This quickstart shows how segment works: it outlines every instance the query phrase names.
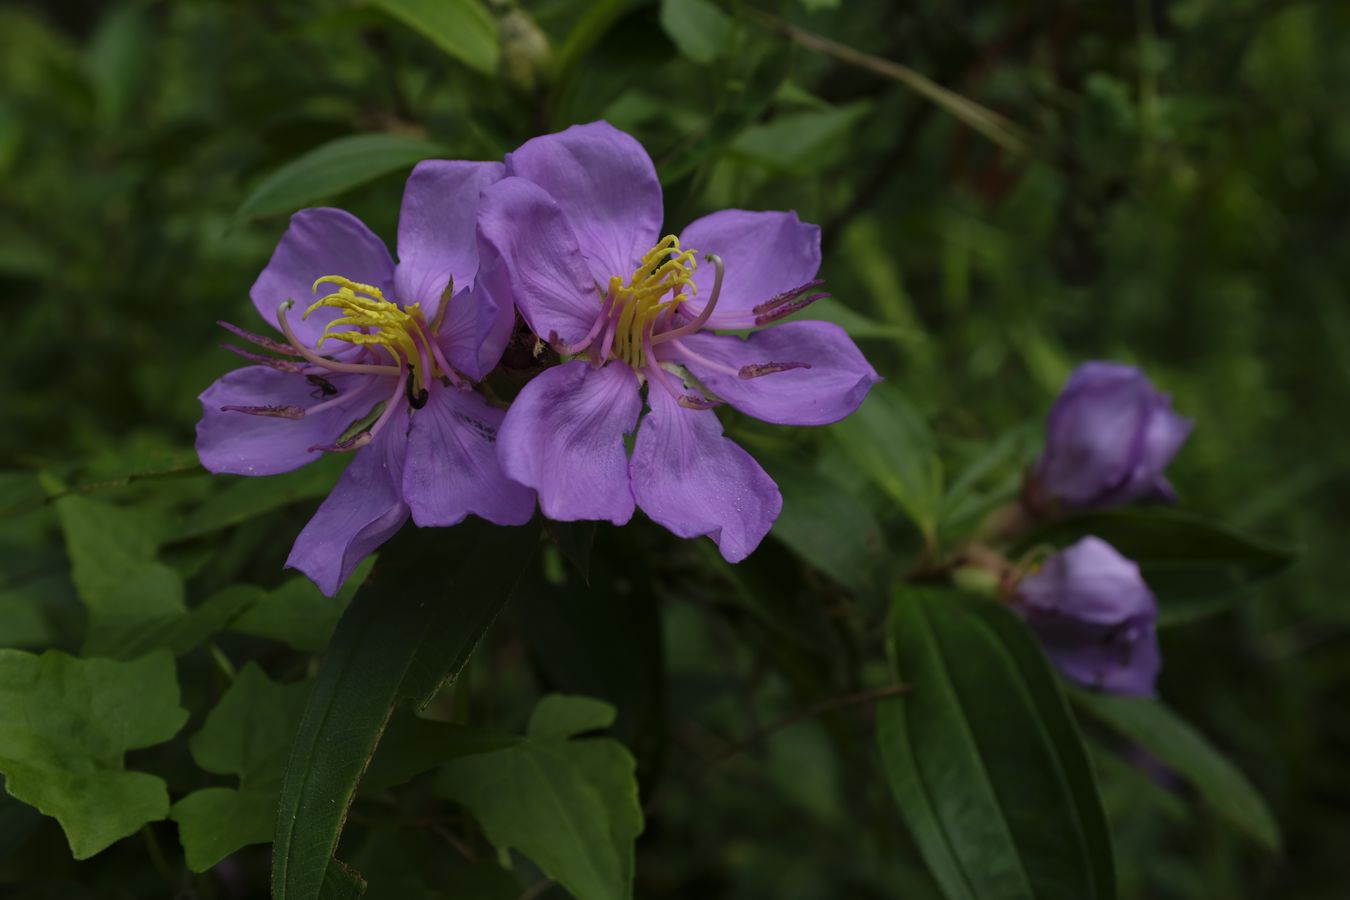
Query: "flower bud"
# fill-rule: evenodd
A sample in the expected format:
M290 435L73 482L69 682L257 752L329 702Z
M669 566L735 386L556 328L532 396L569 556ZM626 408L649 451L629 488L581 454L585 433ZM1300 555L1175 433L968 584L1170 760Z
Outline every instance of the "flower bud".
M1158 607L1136 564L1120 555L1111 545L1095 537L1087 537L1049 558L1037 572L1024 578L1018 587L1015 605L1040 640L1048 656L1067 677L1083 685L1111 693L1151 696L1161 663L1155 628Z
M510 86L525 94L533 94L552 76L553 62L552 50L547 37L531 17L522 10L512 8L499 20L501 47L501 68L503 77Z
M1141 371L1128 365L1105 362L1086 362L1075 371L1053 406L1048 419L1046 448L1035 474L1034 495L1041 500L1073 507L1098 507L1122 504L1144 499L1173 499L1174 493L1162 473L1186 439L1194 423L1172 411L1170 397L1156 390Z

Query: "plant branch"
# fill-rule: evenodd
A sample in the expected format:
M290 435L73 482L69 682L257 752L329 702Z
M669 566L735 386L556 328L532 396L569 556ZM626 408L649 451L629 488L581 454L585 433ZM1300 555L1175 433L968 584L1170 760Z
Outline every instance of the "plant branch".
M1002 115L938 84L915 70L901 64L860 51L852 47L803 29L768 13L752 9L747 11L748 16L763 26L777 32L789 40L809 50L831 56L847 64L859 67L899 82L997 144L1014 153L1021 154L1028 152L1030 140L1026 131Z

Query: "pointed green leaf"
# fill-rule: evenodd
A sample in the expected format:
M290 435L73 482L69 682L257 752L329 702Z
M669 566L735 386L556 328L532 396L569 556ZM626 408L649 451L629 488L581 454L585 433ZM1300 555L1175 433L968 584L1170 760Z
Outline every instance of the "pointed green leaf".
M853 461L906 512L924 534L932 538L935 533L943 492L943 470L932 435L923 419L900 392L886 384L874 386L866 400L855 414L832 427L833 434Z
M392 172L410 168L421 160L444 155L444 148L438 144L417 138L394 134L371 133L342 137L317 147L280 168L264 179L242 203L235 215L241 219L293 212L314 202L327 199Z
M531 738L568 738L588 732L606 729L613 725L616 717L616 710L611 704L588 697L571 695L551 694L540 700L532 714L527 727L527 736Z
M89 612L85 654L131 659L158 645L165 631L177 625L186 614L182 577L155 559L159 536L154 522L143 513L80 496L66 496L55 502L72 565L72 577L79 596Z
M270 592L261 592L229 626L232 631L280 641L298 650L309 652L320 652L325 648L341 616L369 575L375 561L368 559L359 565L335 597L326 597L309 579L302 577L292 578Z
M613 719L613 707L587 698L549 696L535 710L527 736L502 750L454 759L443 767L436 782L439 793L468 807L492 843L500 849L517 848L580 900L626 900L632 896L635 842L643 827L633 757L619 742L606 738L571 739L566 735L592 730Z
M871 510L854 495L843 490L809 467L785 459L770 462L768 467L784 498L782 513L774 523L772 533L801 557L840 584L859 591L876 584L886 553L885 538Z
M162 650L130 663L103 659L78 659L53 650L39 656L16 650L0 650L0 768L10 795L59 820L76 859L86 859L149 822L165 818L169 809L167 788L162 778L124 769L124 753L168 741L185 723L188 713L179 706L179 690L172 656Z
M999 605L948 590L907 588L898 591L892 610L892 652L899 677L910 686L909 694L878 706L878 742L897 805L938 883L952 900L1111 900L1115 895L1114 866L1104 816L1083 744L1058 682L1031 634L1014 614Z
M174 805L171 817L178 822L188 868L201 873L243 846L271 841L275 829L277 803L288 752L308 689L306 683L278 684L271 681L255 663L245 665L189 744L193 759L204 771L239 777L238 789L218 787L195 791Z
M1206 803L1239 829L1245 832L1272 853L1279 853L1282 843L1279 826L1265 801L1244 775L1199 732L1164 705L1154 700L1101 694L1076 689L1071 695L1076 705L1107 726L1151 753L1194 786Z
M316 900L331 879L353 890L358 881L336 874L335 852L349 805L393 709L401 703L425 704L448 679L455 677L504 603L538 543L538 524L517 528L500 528L472 519L451 529L405 529L384 548L371 576L340 621L324 657L289 757L279 808L272 874L274 900Z
M732 22L729 16L709 0L661 0L659 20L662 29L683 56L693 62L703 65L711 64L727 52L732 32Z
M447 54L486 75L495 75L499 53L497 22L479 0L372 0L372 5L388 13L421 34Z

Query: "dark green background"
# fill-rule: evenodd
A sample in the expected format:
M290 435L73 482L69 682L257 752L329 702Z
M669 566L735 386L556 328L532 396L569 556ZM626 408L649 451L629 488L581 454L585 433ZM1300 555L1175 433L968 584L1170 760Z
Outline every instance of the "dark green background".
M1217 616L1166 631L1161 695L1227 751L1267 796L1286 834L1284 858L1267 857L1212 817L1112 765L1102 775L1125 898L1342 898L1350 817L1350 585L1344 548L1350 505L1346 411L1350 395L1350 116L1350 7L1326 2L887 2L787 0L726 4L731 31L687 29L677 48L657 2L524 2L495 78L466 66L382 12L343 2L188 1L167 3L6 3L0 6L0 283L4 329L0 467L107 489L115 502L187 510L219 486L192 472L122 485L126 474L189 464L197 393L236 361L217 347L216 318L257 326L246 292L285 225L285 215L236 215L263 177L327 140L378 130L431 138L452 158L496 159L528 136L603 117L638 136L663 172L670 229L723 206L794 210L825 228L824 276L869 359L930 421L952 473L1009 433L1027 438L1002 470L1007 482L1032 458L1043 414L1073 365L1092 357L1139 363L1198 425L1170 473L1187 508L1300 549L1298 566ZM848 682L837 669L880 667L878 630L818 661L782 608L763 616L735 598L769 596L876 623L883 606L853 597L813 572L773 585L796 567L786 546L772 539L731 583L716 559L645 524L599 534L596 577L647 613L661 600L671 738L651 745L650 708L621 711L620 730L666 793L638 845L638 897L933 897L876 770L864 719L850 713L786 731L765 750L701 775L690 759ZM77 647L80 612L67 585L60 532L47 521L45 543L0 534L0 645ZM139 838L76 866L50 823L0 866L0 878L37 896L161 896L165 888ZM561 600L517 601L474 664L475 701L484 717L510 717L576 661L535 633ZM855 49L902 63L1009 119L1021 152L999 145L898 81L794 44L757 12L780 16ZM270 584L307 509L303 503L209 543L194 591L245 579ZM769 461L853 474L823 429L803 435L730 419L730 430ZM323 201L346 207L392 239L405 167ZM898 557L914 542L903 516L876 491L861 491ZM629 623L593 637L601 654L651 625ZM184 667L185 697L210 693L205 665ZM431 873L444 845L399 845ZM619 662L608 683L632 684L644 661ZM160 834L170 870L179 865L170 824ZM186 879L191 896L213 896L219 884ZM580 622L605 600L573 598Z

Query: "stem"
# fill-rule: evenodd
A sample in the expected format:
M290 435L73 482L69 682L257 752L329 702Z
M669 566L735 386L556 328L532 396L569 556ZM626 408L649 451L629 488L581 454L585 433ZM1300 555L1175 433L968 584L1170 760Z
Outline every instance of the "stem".
M800 28L775 16L756 10L747 10L747 15L769 29L776 31L791 41L810 50L831 56L845 63L859 67L899 82L1004 148L1015 153L1026 153L1030 144L1026 131L998 113L938 84L911 68L864 52Z
M885 686L828 699L806 707L761 727L745 737L726 746L716 753L701 761L705 769L709 769L752 748L770 736L802 721L841 709L873 703L882 699L902 695L910 691L907 684Z

